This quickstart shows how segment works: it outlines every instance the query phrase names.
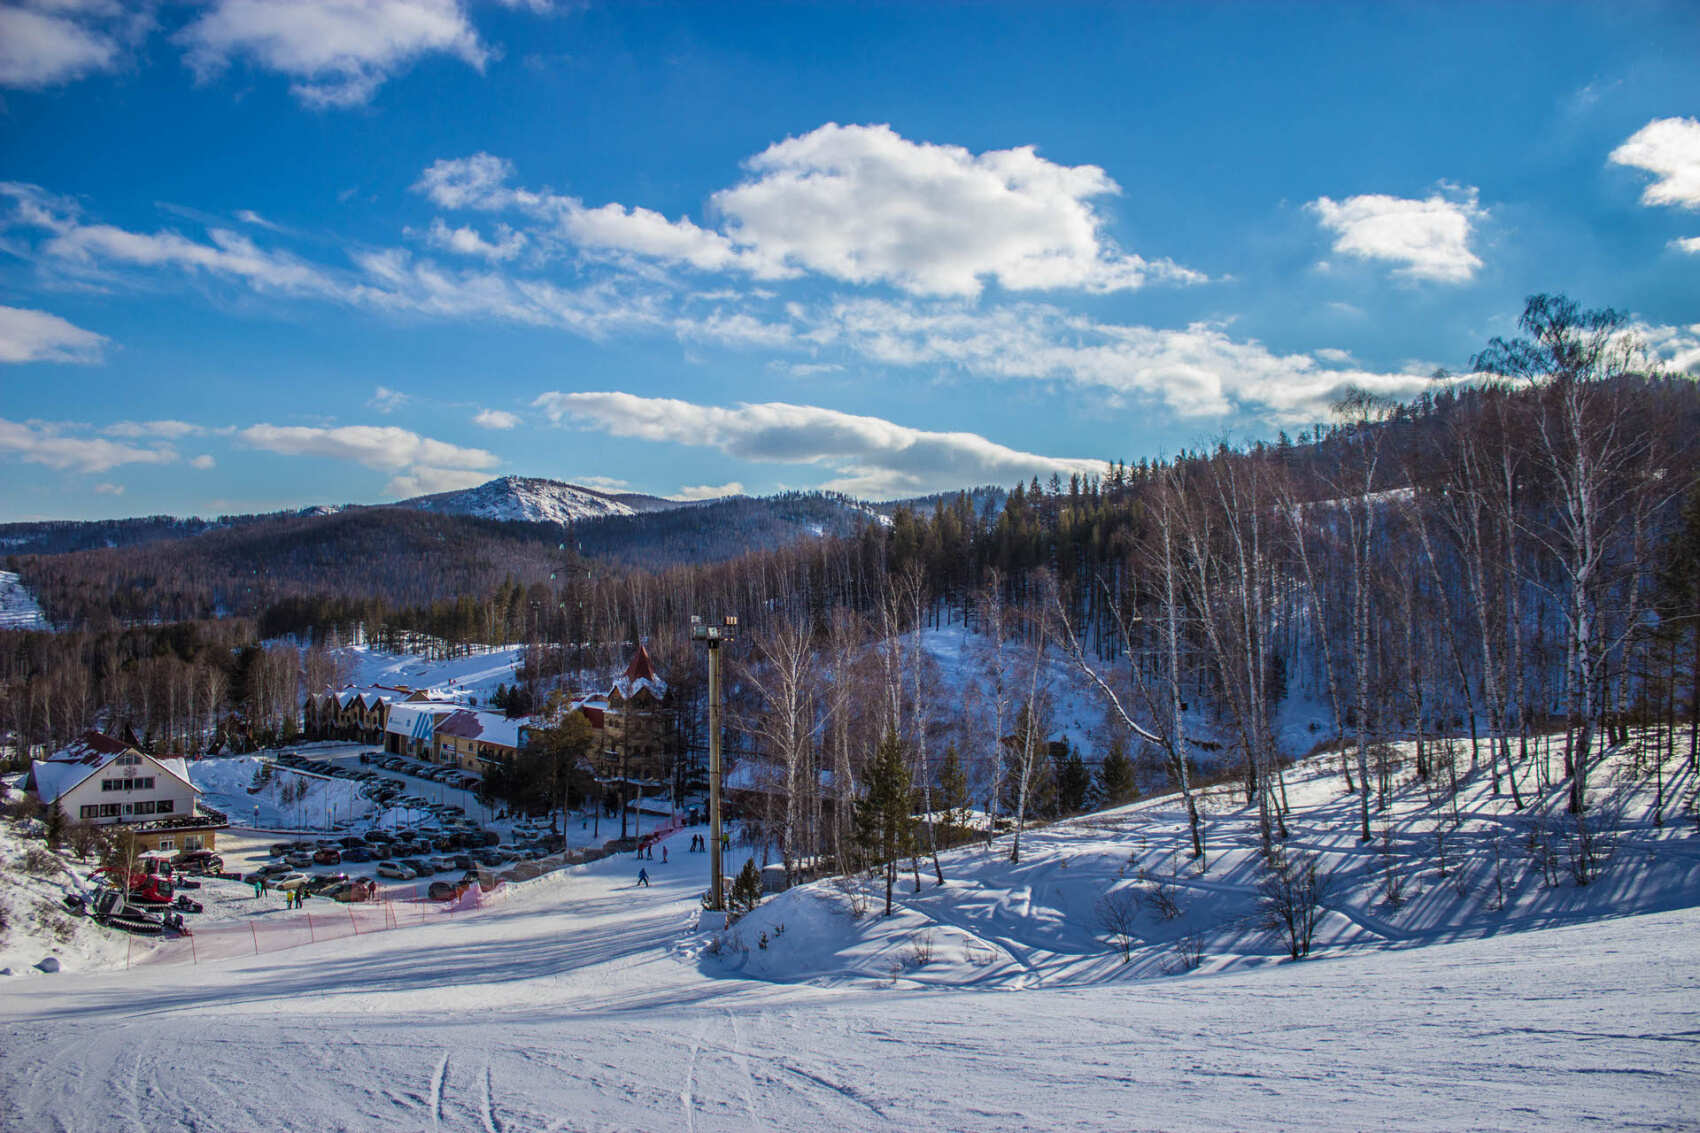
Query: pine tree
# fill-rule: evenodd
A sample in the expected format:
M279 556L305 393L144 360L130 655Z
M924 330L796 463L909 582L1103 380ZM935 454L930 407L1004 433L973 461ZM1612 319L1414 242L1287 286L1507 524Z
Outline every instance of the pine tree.
M747 859L743 867L734 880L729 895L729 902L734 913L741 916L753 910L762 900L762 881L760 872L752 857Z
M57 851L60 847L64 839L68 822L66 814L60 805L56 801L46 815L46 841L49 849Z
M856 805L856 837L858 845L878 864L883 865L885 876L885 916L892 914L892 897L899 861L911 847L913 830L911 778L897 737L887 734L865 774L866 792Z
M1100 781L1105 806L1116 806L1124 804L1137 797L1138 791L1135 779L1135 768L1125 749L1125 742L1118 736L1113 739L1103 762L1100 774Z
M966 825L968 797L968 786L967 777L954 742L947 749L939 774L939 805L944 812L946 826L953 831Z
M1073 750L1064 740L1054 760L1056 765L1057 799L1059 809L1062 814L1078 813L1085 809L1091 785L1091 778L1078 751Z

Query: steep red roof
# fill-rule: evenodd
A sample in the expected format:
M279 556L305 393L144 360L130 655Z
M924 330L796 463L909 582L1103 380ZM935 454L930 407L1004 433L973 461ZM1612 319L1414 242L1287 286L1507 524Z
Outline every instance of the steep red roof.
M130 746L120 740L90 729L65 748L47 757L54 762L75 762L93 766L103 765L110 757L128 750Z
M636 681L642 679L657 681L658 677L650 658L644 645L640 642L624 674L629 681Z

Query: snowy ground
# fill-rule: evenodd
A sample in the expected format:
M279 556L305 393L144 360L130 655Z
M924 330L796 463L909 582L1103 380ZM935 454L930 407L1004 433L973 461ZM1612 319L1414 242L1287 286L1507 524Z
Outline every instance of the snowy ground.
M772 984L729 977L680 949L705 857L675 853L651 890L633 889L633 861L612 859L583 868L475 917L222 963L10 985L0 1007L0 1126L9 1129L455 1129L1048 1128L1568 1128L1599 1122L1682 1129L1700 1121L1700 916L1694 910L1218 975L1008 993Z
M1592 1124L1693 1129L1700 1121L1700 848L1687 806L1695 784L1678 777L1665 828L1650 825L1649 784L1620 764L1601 776L1594 806L1616 826L1604 872L1586 888L1532 865L1524 822L1476 779L1465 785L1445 879L1431 844L1436 807L1422 787L1402 781L1389 840L1409 874L1407 899L1395 910L1385 900L1385 858L1340 831L1350 812L1334 778L1310 763L1290 780L1296 848L1317 853L1335 879L1314 960L1284 963L1279 942L1250 922L1254 817L1221 797L1212 802L1210 870L1180 870L1177 917L1166 921L1145 901L1134 960L1124 964L1088 911L1096 897L1172 868L1178 810L1162 799L1031 834L1020 866L1007 863L1007 842L948 853L946 890L901 888L897 918L850 917L845 894L825 883L769 900L717 950L691 928L707 856L686 853L690 830L676 834L647 866L655 886L636 888L634 860L616 856L526 884L490 908L462 918L236 960L7 982L0 1006L0 1128L503 1130L833 1128L1571 1128ZM1203 937L1201 969L1177 975L1175 939ZM1495 828L1514 832L1499 882L1491 871Z
M253 755L201 759L189 765L191 781L202 791L202 801L228 815L234 823L266 829L298 829L329 830L336 824L374 815L377 805L360 791L360 782L298 772ZM249 793L255 783L263 783L258 793Z
M42 610L15 572L0 571L0 629L44 629L48 627Z
M416 689L433 689L452 695L475 696L481 705L486 703L499 684L513 685L515 667L523 663L526 647L522 645L499 646L465 656L446 660L429 659L421 655L387 653L362 645L339 648L337 655L348 667L348 680L358 687L403 685Z

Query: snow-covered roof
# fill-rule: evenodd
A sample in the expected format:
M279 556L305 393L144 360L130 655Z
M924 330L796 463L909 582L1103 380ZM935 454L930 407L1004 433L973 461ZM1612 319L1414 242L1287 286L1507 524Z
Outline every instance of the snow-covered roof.
M391 707L386 726L387 733L405 735L423 741L430 740L437 721L440 717L449 715L454 710L427 703L398 702Z
M52 803L94 773L98 769L77 763L68 763L49 760L37 760L32 763L31 777L36 793L43 803Z
M121 755L130 752L164 772L178 778L198 792L191 782L186 761L180 757L164 758L148 755L112 737L90 730L68 745L45 759L32 762L30 779L39 798L45 803L52 803L101 770Z
M78 763L90 766L102 766L113 757L130 749L123 741L90 729L65 747L47 757L48 761L59 763Z
M530 717L511 719L500 713L469 709L461 709L438 721L435 729L437 734L477 740L483 742L517 749L522 744L521 731L534 723Z
M610 693L618 692L621 697L628 699L647 687L658 699L666 696L667 684L658 675L644 645L640 642L623 675L614 681Z

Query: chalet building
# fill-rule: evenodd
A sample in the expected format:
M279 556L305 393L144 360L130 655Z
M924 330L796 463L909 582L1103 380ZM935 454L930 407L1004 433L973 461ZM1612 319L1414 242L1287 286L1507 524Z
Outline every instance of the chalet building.
M384 749L389 753L428 762L433 761L436 748L435 730L438 722L452 716L458 709L447 705L425 702L402 702L390 705L383 737Z
M309 738L355 740L375 744L383 742L390 705L408 695L400 690L376 688L364 690L349 688L332 692L308 695L304 708L304 728Z
M434 762L457 765L466 772L482 773L490 764L510 762L524 745L532 722L529 718L511 719L501 713L465 708L434 720Z
M610 782L653 781L671 783L674 746L669 725L668 685L657 673L645 647L640 642L624 673L613 681L605 696L589 697L577 706L597 733L597 755L592 757L592 769L598 778Z
M198 804L199 791L191 783L185 759L156 757L118 739L91 730L70 745L42 760L34 760L24 787L46 806L57 806L71 820L123 826L135 832L142 848L153 850L213 849L217 830L227 827L226 815Z

